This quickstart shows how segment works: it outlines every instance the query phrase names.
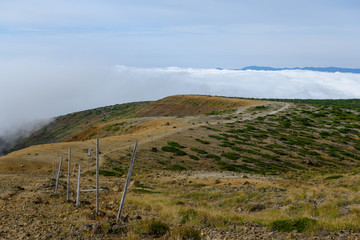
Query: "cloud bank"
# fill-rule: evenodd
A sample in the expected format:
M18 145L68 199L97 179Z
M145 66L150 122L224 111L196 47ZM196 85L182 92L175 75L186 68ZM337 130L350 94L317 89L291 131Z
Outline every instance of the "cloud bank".
M16 60L0 63L1 80L0 109L0 136L9 135L23 125L29 122L39 119L46 119L68 113L102 106L135 101L159 99L174 94L204 94L241 97L270 98L360 98L360 74L342 73L330 73L295 70L275 71L248 71L183 68L174 67L162 68L138 68L119 65L110 66L87 63L74 63L60 64L37 59L33 61L25 60Z

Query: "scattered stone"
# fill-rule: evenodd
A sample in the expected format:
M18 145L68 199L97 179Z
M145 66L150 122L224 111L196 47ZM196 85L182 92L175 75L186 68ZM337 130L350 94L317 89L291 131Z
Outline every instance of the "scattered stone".
M249 211L251 212L260 211L266 209L266 207L262 204L256 204L252 206Z
M99 211L97 215L103 217L101 216L105 216L107 214L105 212L101 211Z
M91 202L90 201L82 200L84 201L80 201L80 205L91 205Z
M13 189L20 190L26 190L24 188L18 185L15 185L14 184Z
M93 225L91 224L85 224L82 229L83 231L87 231L88 232L92 230L93 229Z
M34 202L34 204L42 204L43 202L42 198L39 197L38 196Z
M44 239L52 239L52 234L51 233L47 233L43 238Z
M309 159L306 163L306 165L310 166L314 166L315 164L310 160Z
M327 236L331 234L327 231L325 230L321 231L318 233L314 235L318 236Z

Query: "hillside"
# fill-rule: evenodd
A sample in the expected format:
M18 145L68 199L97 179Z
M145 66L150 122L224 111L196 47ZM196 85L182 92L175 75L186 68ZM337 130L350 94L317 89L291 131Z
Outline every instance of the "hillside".
M14 147L5 151L7 153L34 145L60 142L65 141L77 134L91 128L96 125L107 122L135 117L135 113L146 106L151 102L137 102L135 103L129 103L97 108L69 114L55 118L48 124L32 134L28 137L20 140Z
M232 99L226 98L189 95L178 95L165 98L152 103L150 102L140 102L121 104L93 109L69 114L57 117L47 125L37 131L26 138L22 139L13 147L4 152L7 153L33 145L71 141L86 140L95 138L115 135L119 135L130 132L134 126L124 120L139 117L174 116L198 115L205 114L214 111L230 111L239 107L258 103L254 100L248 100Z
M360 179L360 109L318 103L314 104L250 100L204 96L184 96L178 95L147 103L142 103L128 115L114 115L106 121L99 121L70 135L63 142L32 146L0 158L0 177L2 182L0 200L2 230L0 237L21 236L13 231L13 226L20 222L20 229L25 229L34 239L49 234L56 239L66 238L151 239L158 237L152 227L161 225L169 228L159 239L189 239L184 231L200 239L323 239L359 239L360 203L359 183ZM61 155L65 157L70 146L72 154L71 161L82 165L82 189L90 189L94 187L95 158L86 156L88 148L95 149L95 137L100 137L101 187L105 189L101 194L101 215L94 214L94 194L82 193L83 204L76 208L72 202L65 202L66 190L66 177L62 178L60 192L57 196L52 196L53 186L49 180L53 160L57 161ZM124 210L128 222L119 225L114 223L114 216L117 212L133 146L137 139L139 142L131 184ZM75 177L72 177L72 189L75 189ZM24 211L28 213L21 216L17 213Z

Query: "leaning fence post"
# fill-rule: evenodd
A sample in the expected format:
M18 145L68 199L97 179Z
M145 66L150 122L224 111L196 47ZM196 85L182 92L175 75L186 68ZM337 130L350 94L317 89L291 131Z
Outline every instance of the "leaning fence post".
M74 163L72 173L71 175L74 176L75 168L77 164L78 163Z
M76 206L79 206L79 202L80 190L80 185L81 169L81 165L77 165L79 166L78 171L78 180L77 191Z
M55 179L55 167L56 169L55 164L55 160L53 160L52 163L52 179Z
M71 147L69 147L68 158L68 171L67 186L67 201L69 200L70 190L70 168L71 152Z
M117 222L119 222L120 221L123 208L124 203L127 190L128 185L130 180L131 174L132 169L135 157L137 147L138 143L138 141L136 141L136 144L135 144L132 157L129 169L126 181L124 188L123 195L121 201L117 218Z
M55 190L55 194L57 194L59 180L61 172L62 163L63 159L62 155L60 158L59 170L58 168L56 182Z
M100 213L99 212L99 140L97 137L96 142L96 214Z

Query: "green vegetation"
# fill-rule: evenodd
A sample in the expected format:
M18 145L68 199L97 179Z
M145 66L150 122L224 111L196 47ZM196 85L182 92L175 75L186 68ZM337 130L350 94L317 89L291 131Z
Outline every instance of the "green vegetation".
M181 171L188 170L186 168L178 164L176 164L172 165L169 169L169 170L176 171Z
M209 143L211 142L200 139L196 138L198 139L194 139L197 141L203 144L211 144Z
M208 153L204 150L193 147L191 147L190 150L196 152L200 154L206 154Z
M164 236L170 229L170 228L167 224L162 222L158 220L152 219L154 220L150 220L147 225L147 234L148 234L154 237L158 238Z
M224 153L221 155L227 158L232 160L236 160L240 158L240 155L238 153L232 152L226 152L228 153Z
M195 229L191 227L186 226L178 229L177 230L179 237L179 239L186 240L201 240L202 238L201 233L200 231Z
M185 147L176 142L172 141L168 141L167 144L170 146L178 148L185 148Z
M342 178L344 176L342 175L331 175L333 176L329 176L324 179L325 180L329 180Z
M282 220L274 221L271 225L272 229L282 232L290 232L295 230L298 232L303 232L307 230L311 230L315 226L316 222L316 220L311 219L304 217L306 218L302 218L291 220Z
M190 220L190 218L191 218L197 215L196 211L193 209L189 209L187 210L181 210L179 213L179 214L181 218L180 222L181 224L185 224L186 222Z
M199 157L198 157L194 155L188 155L189 157L190 158L194 160L199 160Z
M187 155L187 153L175 147L169 146L164 146L160 149L162 149L162 151L169 152L173 153L178 156L182 156Z

